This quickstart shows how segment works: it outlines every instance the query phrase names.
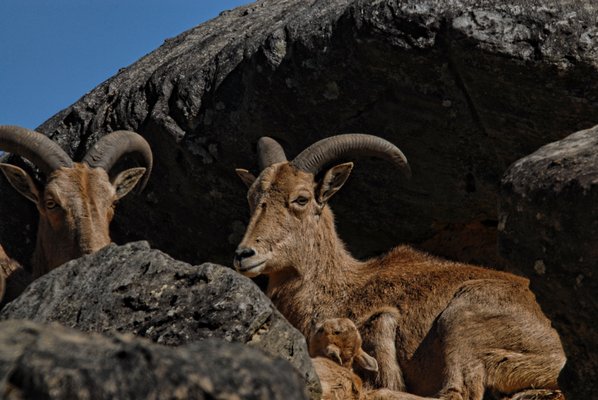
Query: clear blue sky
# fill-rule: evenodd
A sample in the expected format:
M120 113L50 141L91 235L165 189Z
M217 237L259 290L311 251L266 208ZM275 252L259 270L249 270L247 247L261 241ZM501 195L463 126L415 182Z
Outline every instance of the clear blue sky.
M161 45L163 41L216 16L222 11L252 2L248 0L0 0L0 125L18 125L33 129L59 111L70 105L96 86L116 73L119 68L125 67Z

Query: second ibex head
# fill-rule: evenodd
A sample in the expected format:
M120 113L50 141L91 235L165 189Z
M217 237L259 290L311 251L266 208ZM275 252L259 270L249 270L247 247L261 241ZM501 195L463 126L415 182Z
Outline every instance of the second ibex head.
M32 261L33 277L38 277L67 261L96 251L110 243L109 224L113 217L116 202L130 192L141 179L140 190L145 186L151 172L153 160L149 144L139 134L128 131L116 131L105 136L94 145L80 162L75 162L54 142L40 133L16 126L0 126L0 150L17 154L31 161L45 176L45 184L40 184L21 168L10 164L0 163L0 168L12 186L22 195L36 204L39 215L37 242ZM144 166L124 170L111 179L108 173L121 157L129 153L136 154Z

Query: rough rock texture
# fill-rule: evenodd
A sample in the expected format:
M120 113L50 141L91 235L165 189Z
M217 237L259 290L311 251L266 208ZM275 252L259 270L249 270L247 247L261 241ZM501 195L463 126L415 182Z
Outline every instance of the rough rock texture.
M107 81L39 127L78 159L99 137L120 127L139 131L150 141L156 154L156 167L147 190L140 196L126 198L118 208L113 230L116 242L144 239L175 257L195 264L207 260L228 264L246 224L245 189L232 170L236 167L256 167L255 142L264 133L279 138L291 157L316 140L335 133L364 132L380 135L399 145L411 162L415 177L407 183L380 161L359 160L352 179L334 202L341 235L358 256L379 253L402 241L425 242L426 248L456 258L496 264L496 235L496 204L500 177L508 165L543 145L598 122L598 79L592 79L598 65L598 31L595 7L587 0L552 6L540 1L509 0L502 2L475 0L403 0L399 1L319 0L304 1L264 0L228 12L174 38ZM33 242L35 222L34 209L0 178L0 239L10 256L26 262ZM470 237L468 247L488 246L488 251L475 254L461 248L460 242L447 243L443 232ZM472 224L483 231L468 231Z
M568 365L560 380L573 399L584 399L595 398L598 387L598 331L595 326L598 313L598 207L598 126L591 129L575 133L562 140L545 146L534 153L514 163L509 169L502 183L502 193L500 206L499 245L502 254L523 273L532 277L532 287L544 309L564 338L565 349L568 355Z
M247 343L263 350L268 354L289 360L304 376L313 395L319 391L319 385L311 364L303 336L278 313L268 298L248 279L227 268L212 264L194 266L174 260L158 250L151 250L145 241L120 246L112 245L94 254L68 263L33 282L20 297L6 306L0 315L0 319L28 319L40 322L59 322L64 325L86 331L105 333L130 333L148 338L158 343L177 346L207 338L216 337L235 342Z
M414 242L438 254L467 261L501 265L496 246L497 207L500 178L509 165L543 145L598 123L598 44L597 7L593 1L487 0L263 0L231 11L176 37L101 85L39 127L77 159L102 135L116 129L133 129L144 135L153 146L157 165L145 193L127 197L118 208L113 226L113 238L118 242L142 239L178 258L195 264L207 260L228 264L244 230L248 215L244 187L232 171L236 167L256 168L255 143L264 133L280 140L291 157L316 140L335 133L364 132L379 135L397 144L412 162L413 178L407 183L380 161L359 160L350 181L333 201L341 235L356 256L381 253L399 242ZM25 263L32 250L36 216L33 208L0 178L0 241L10 255ZM536 290L549 290L545 279L530 275ZM569 304L563 301L553 313L567 314Z
M86 334L54 324L44 325L27 321L11 321L0 322L0 396L4 399L219 399L306 399L303 393L303 381L289 363L280 359L271 359L261 352L236 343L229 343L222 340L212 339L174 348L154 344L147 340L128 335L119 335L108 337L98 334Z

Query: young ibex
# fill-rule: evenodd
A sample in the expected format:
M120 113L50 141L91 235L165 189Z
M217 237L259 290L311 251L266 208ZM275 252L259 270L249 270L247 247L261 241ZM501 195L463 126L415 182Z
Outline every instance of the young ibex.
M261 173L257 179L246 170L237 170L240 177L249 187L248 198L251 216L244 238L237 248L234 263L237 270L250 277L265 274L269 276L267 293L284 316L308 338L314 321L343 316L359 322L381 309L394 309L395 313L380 312L362 331L365 349L378 360L380 381L378 387L445 399L481 400L486 388L501 393L512 394L534 388L557 389L557 377L565 362L565 357L559 337L541 310L528 286L528 280L511 274L439 259L404 245L381 257L362 262L351 257L336 232L333 215L327 203L347 180L353 163L342 163L326 170L321 179L316 178L326 165L338 158L360 154L382 157L392 162L409 176L410 170L402 152L389 142L371 135L351 134L327 138L307 148L292 161L288 162L280 145L270 138L261 138L258 144Z
M354 361L363 371L368 371L376 374L378 370L377 362L362 349L362 340L356 325L349 318L331 318L317 324L312 335L308 341L308 346L313 365L320 380L323 391L322 400L426 400L428 399L406 393L384 389L372 390L364 386L362 380L352 369Z
M361 337L354 323L346 318L332 318L318 323L308 341L309 354L312 358L312 363L321 382L323 394L321 400L363 400L365 396L361 378L352 370L354 361L365 370L377 372L378 368L376 360L363 351Z
M22 169L14 165L0 163L0 168L12 186L22 195L36 204L39 215L39 220L36 245L32 259L32 277L35 279L67 261L96 251L110 243L109 224L113 217L116 202L132 190L144 174L140 190L145 186L152 168L152 154L148 143L137 133L126 131L116 131L105 136L93 146L80 163L75 162L54 142L40 133L16 126L0 126L0 149L26 158L39 168L45 176L45 185L40 185ZM125 170L111 180L108 174L117 161L127 153L133 153L140 158L144 166Z

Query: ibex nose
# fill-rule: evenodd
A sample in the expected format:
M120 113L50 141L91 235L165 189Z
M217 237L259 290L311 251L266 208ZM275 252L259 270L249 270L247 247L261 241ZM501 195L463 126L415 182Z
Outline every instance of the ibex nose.
M235 252L235 261L239 262L244 259L247 258L254 256L256 254L255 250L251 248L239 247Z

